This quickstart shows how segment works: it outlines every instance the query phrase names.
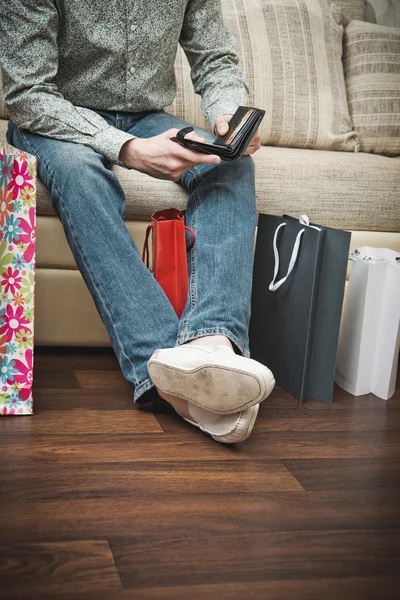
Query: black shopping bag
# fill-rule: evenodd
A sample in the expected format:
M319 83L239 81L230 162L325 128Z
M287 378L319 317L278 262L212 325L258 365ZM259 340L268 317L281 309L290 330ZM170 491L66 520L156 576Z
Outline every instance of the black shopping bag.
M308 223L306 215L298 220L288 216L280 217L260 214L259 220L254 265L251 320L250 325L250 344L251 356L271 369L278 385L302 402L307 399L332 402L335 364L351 233Z

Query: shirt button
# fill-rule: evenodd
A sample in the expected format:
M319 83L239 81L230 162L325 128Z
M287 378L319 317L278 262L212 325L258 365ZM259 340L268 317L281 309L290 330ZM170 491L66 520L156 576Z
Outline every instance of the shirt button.
M135 71L136 70L135 67L131 66L133 67L130 67L130 72L133 74Z
M130 28L132 32L136 30L136 27L133 23L130 27Z

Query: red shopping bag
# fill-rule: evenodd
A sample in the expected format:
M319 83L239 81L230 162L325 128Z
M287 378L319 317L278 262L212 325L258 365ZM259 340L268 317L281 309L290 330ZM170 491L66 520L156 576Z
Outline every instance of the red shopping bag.
M149 268L149 236L152 231L152 250L153 272L155 278L166 294L178 316L181 316L186 305L188 290L188 279L187 250L193 246L195 239L194 230L184 225L184 212L174 208L170 208L153 213L152 222L147 229L142 258ZM186 230L191 234L191 241L188 247L186 241Z

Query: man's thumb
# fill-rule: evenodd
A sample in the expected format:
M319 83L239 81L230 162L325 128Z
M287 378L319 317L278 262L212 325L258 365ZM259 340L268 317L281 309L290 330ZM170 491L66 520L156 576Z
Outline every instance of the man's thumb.
M229 128L229 124L227 122L223 122L219 124L218 124L217 128L219 135L224 135L228 132Z

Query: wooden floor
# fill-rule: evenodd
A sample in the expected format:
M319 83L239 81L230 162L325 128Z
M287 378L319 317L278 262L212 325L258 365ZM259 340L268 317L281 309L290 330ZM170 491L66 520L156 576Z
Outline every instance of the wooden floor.
M131 389L121 376L116 360L109 350L40 350L36 352L35 388L36 416L0 419L0 599L20 597L26 600L167 600L217 599L222 600L388 600L400 598L400 388L388 403L371 396L353 398L337 388L333 406L311 402L302 407L278 388L262 406L252 438L237 447L221 446L161 406L145 410L133 406Z

